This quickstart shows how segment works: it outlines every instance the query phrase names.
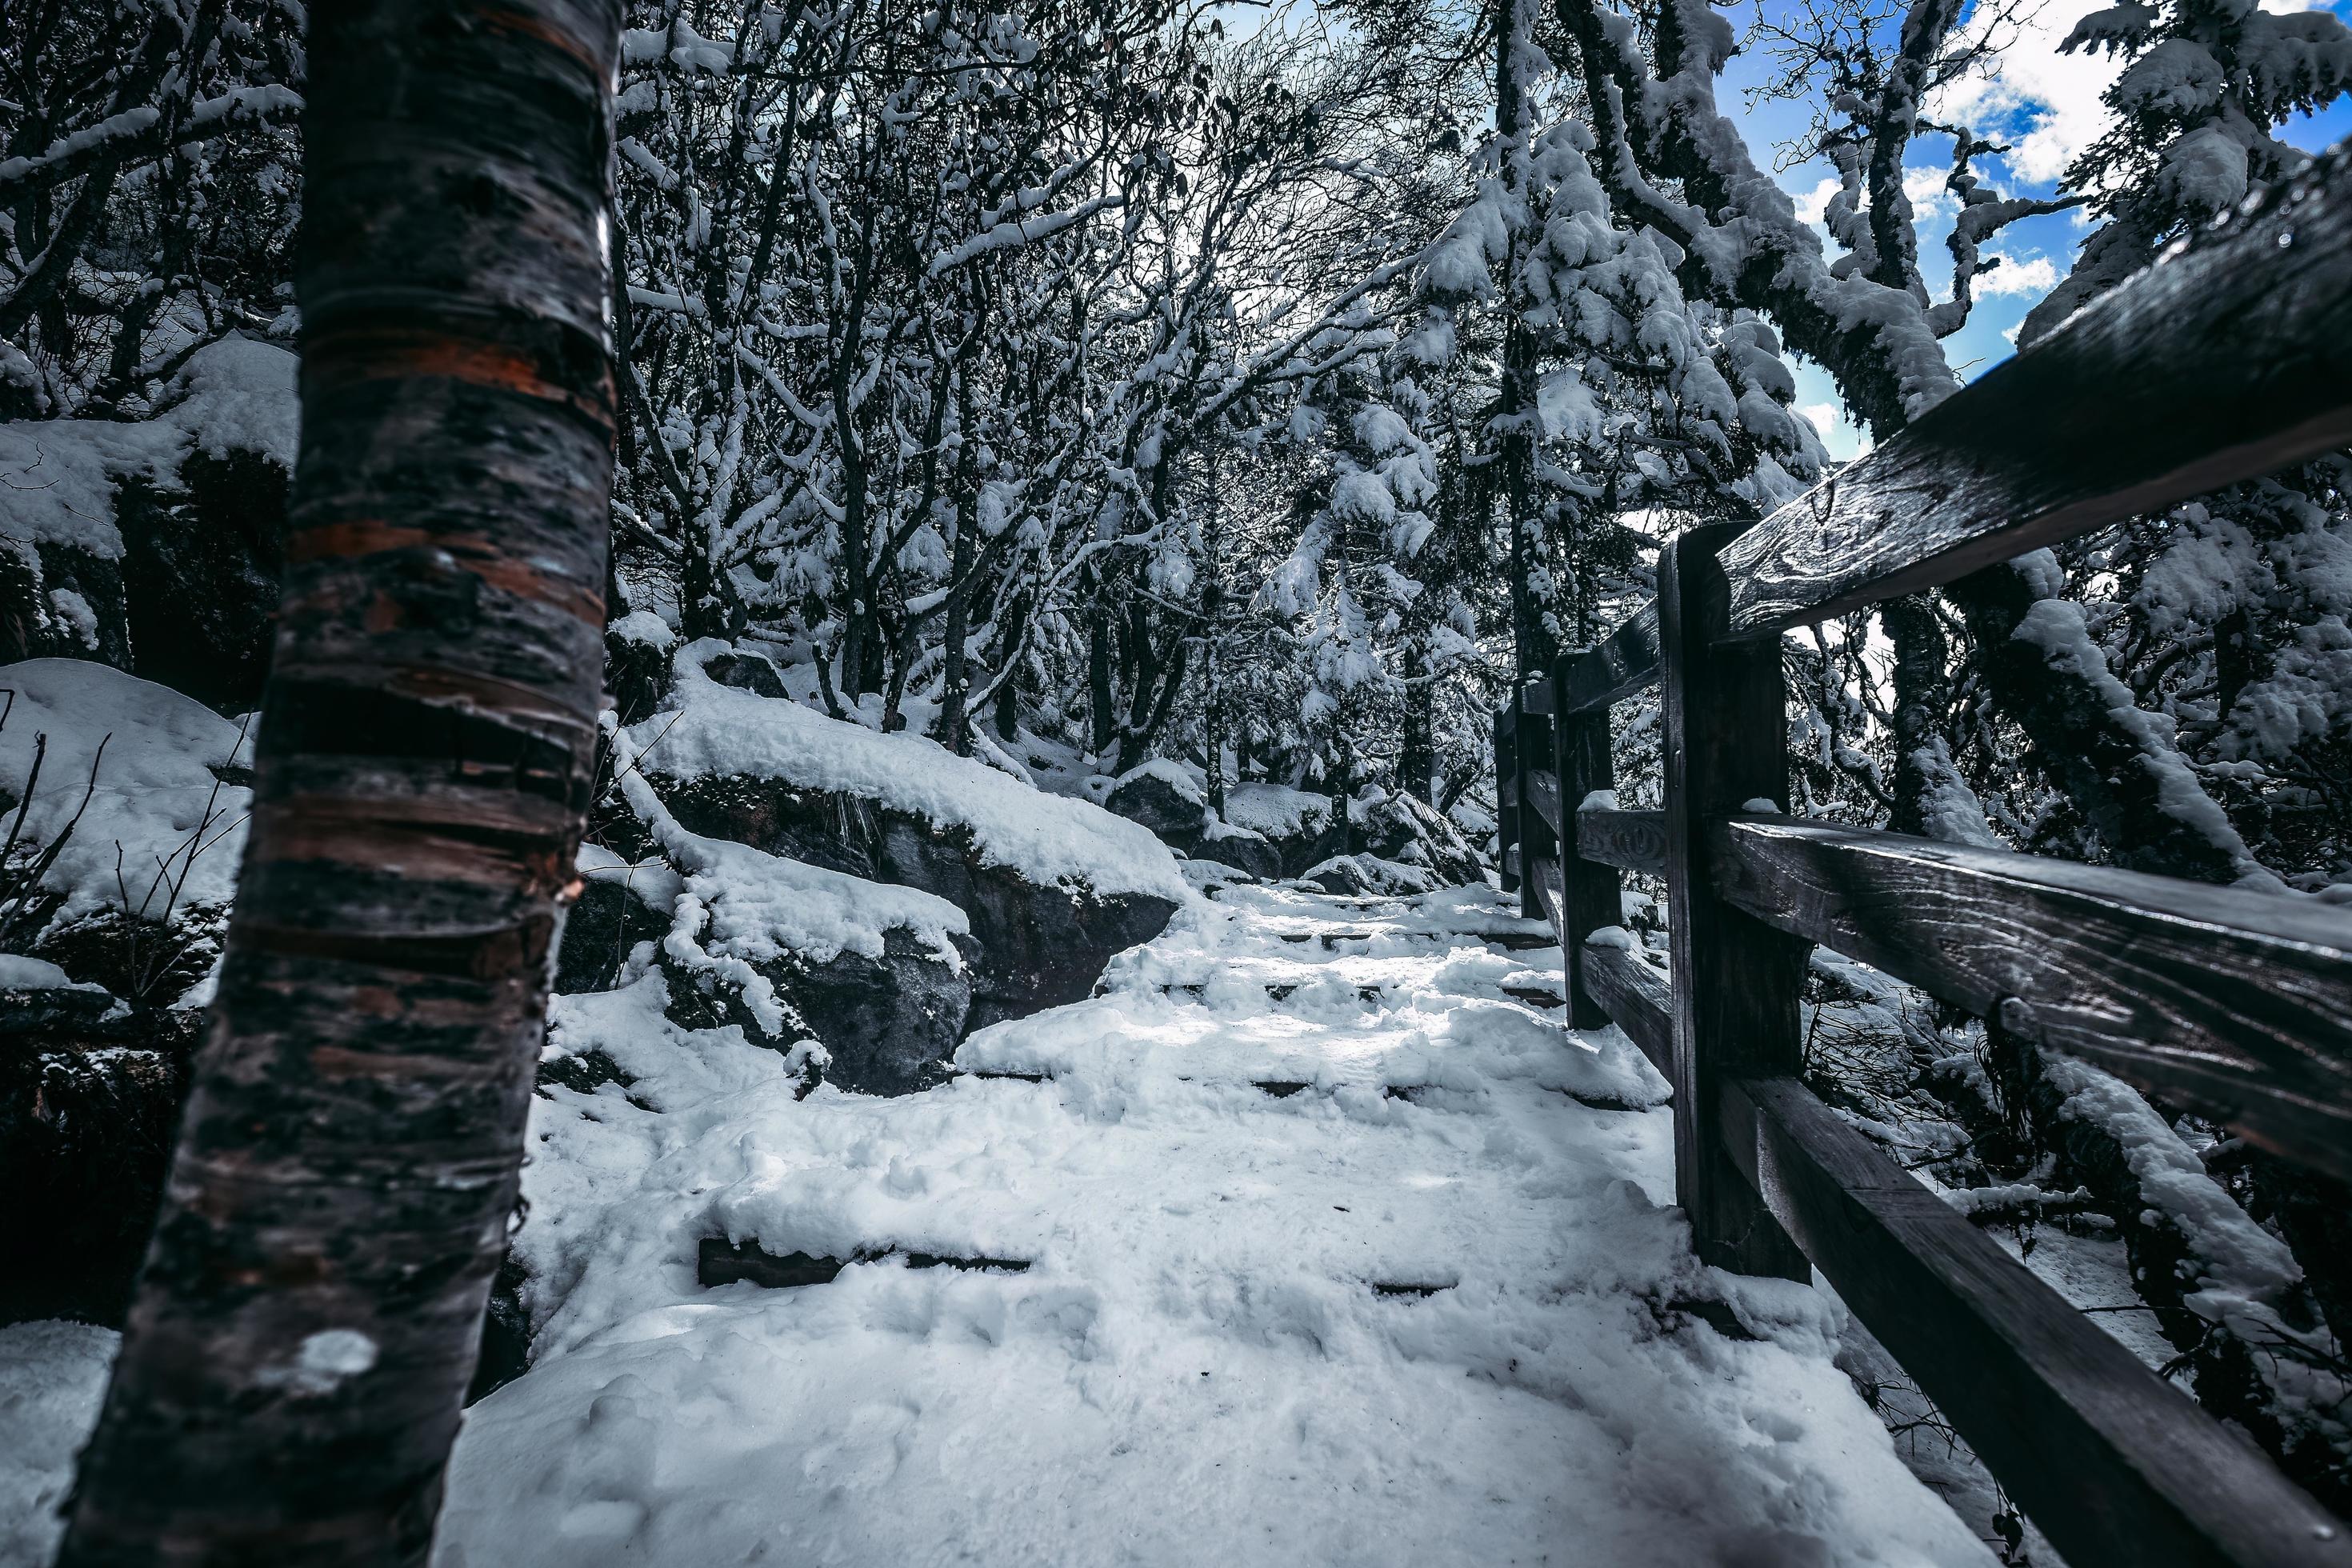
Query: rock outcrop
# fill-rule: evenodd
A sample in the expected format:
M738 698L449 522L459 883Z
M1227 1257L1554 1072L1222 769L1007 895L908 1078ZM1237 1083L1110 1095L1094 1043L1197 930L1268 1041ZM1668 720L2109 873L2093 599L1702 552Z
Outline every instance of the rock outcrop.
M235 334L198 350L164 392L152 416L141 420L64 419L0 424L0 483L10 501L0 516L0 661L51 657L95 659L169 686L228 714L257 707L269 655L298 422L295 355L286 348Z
M1087 803L1052 795L914 734L884 735L854 722L827 719L791 698L777 669L760 655L707 640L679 650L667 710L630 727L624 738L653 797L649 808L698 839L742 846L772 858L931 897L956 911L970 1005L957 1017L954 982L912 964L934 962L864 940L854 956L893 971L887 982L916 998L919 1017L881 1010L871 998L885 982L845 953L770 975L778 994L810 1017L839 1020L824 1045L841 1060L841 1028L888 1027L936 1041L943 1019L960 1032L1086 997L1113 954L1159 934L1187 894L1171 854L1147 832ZM877 1058L875 1073L898 1074L901 1068Z
M0 958L0 1322L57 1317L119 1325L153 1224L202 1016L194 1011L131 1010L100 987L70 983L55 966L22 958Z
M1169 763L1155 761L1122 775L1104 800L1108 809L1148 828L1176 851L1192 858L1214 861L1253 877L1269 879L1286 874L1280 848L1262 834L1224 822L1211 809L1205 795L1185 773Z
M1015 868L987 860L971 833L872 799L831 791L798 789L782 779L744 775L683 778L655 773L653 785L680 823L698 835L728 840L864 879L919 889L958 907L968 918L974 945L969 1029L1086 997L1112 955L1160 933L1178 906L1172 898L1134 891L1101 895L1087 888L1033 881Z
M1151 830L1171 847L1192 858L1213 860L1265 879L1284 877L1315 881L1333 891L1409 891L1479 883L1485 869L1476 851L1456 826L1418 798L1371 790L1349 803L1346 829L1335 819L1329 797L1263 783L1233 786L1223 820L1210 809L1205 795L1185 768L1157 759L1121 776L1104 797L1108 809ZM1332 868L1331 862L1361 856L1390 863L1391 869Z
M283 537L290 484L289 472L266 455L233 449L217 458L197 449L182 463L171 484L157 486L134 478L124 481L117 512L123 547L120 576L131 670L232 715L257 709L268 667L283 566Z
M845 950L818 963L790 953L754 965L772 988L782 1013L782 1027L771 1027L747 1001L741 988L713 970L689 967L666 953L661 963L670 984L672 1021L692 1028L735 1023L754 1041L786 1052L803 1040L820 1044L824 1057L813 1063L824 1082L856 1092L888 1095L913 1092L946 1079L946 1064L964 1035L973 1002L973 957L978 948L966 938L956 942L965 962L952 967L903 928L886 931L880 957Z

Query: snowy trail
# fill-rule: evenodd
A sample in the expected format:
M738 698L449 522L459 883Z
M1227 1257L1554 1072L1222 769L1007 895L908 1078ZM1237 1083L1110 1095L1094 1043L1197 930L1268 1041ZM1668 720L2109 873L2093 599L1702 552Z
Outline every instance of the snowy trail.
M905 1100L793 1094L774 1057L728 1031L680 1032L659 1016L659 978L561 1005L558 1049L604 1052L635 1081L541 1102L523 1246L547 1312L535 1369L473 1410L453 1467L440 1568L607 1563L1933 1563L1990 1561L1965 1528L1896 1463L1883 1430L1832 1363L1837 1310L1813 1290L1699 1268L1674 1210L1664 1084L1615 1032L1577 1037L1520 996L1559 989L1559 951L1484 889L1383 903L1243 885L1184 911L1166 936L1118 960L1097 998L973 1036L952 1084ZM696 1284L696 1243L719 1234L776 1254L911 1253L1027 1260L1025 1272L857 1262L829 1284L785 1289Z

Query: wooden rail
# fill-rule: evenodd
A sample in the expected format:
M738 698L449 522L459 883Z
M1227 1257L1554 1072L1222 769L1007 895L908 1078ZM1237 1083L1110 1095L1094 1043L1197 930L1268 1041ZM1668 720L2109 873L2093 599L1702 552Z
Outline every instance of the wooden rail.
M1655 679L1659 652L1657 615L1654 605L1636 613L1601 643L1568 661L1553 679L1538 683L1527 692L1527 712L1547 716L1558 711L1570 714L1602 707L1646 688Z
M1939 584L2122 518L2147 512L2352 443L2352 203L2344 200L2347 158L2341 153L2271 196L2259 212L2087 307L2048 341L1999 366L1816 490L1780 510L1724 555L1735 584L1724 637L1756 637Z
M2057 1548L2077 1563L2352 1565L2352 1532L1831 1110L1800 1082L1799 997L1810 944L1828 946L1980 1015L2014 1037L2090 1060L2308 1168L2352 1179L2352 911L2337 906L1756 813L1748 802L1789 799L1779 630L1936 584L2014 554L2352 441L2352 163L2338 154L2223 230L2141 275L1824 485L1747 532L1725 524L1687 531L1661 552L1658 599L1604 639L1521 687L1496 727L1501 837L1526 913L1549 919L1561 938L1576 1026L1616 1023L1675 1085L1677 1194L1703 1258L1739 1271L1804 1278L1817 1268L1907 1369ZM1611 703L1659 685L1664 806L1653 812L1608 806ZM1660 879L1671 917L1671 984L1622 930L1622 872Z
M1660 812L1586 808L1577 813L1576 836L1579 853L1587 860L1649 875L1663 875L1666 862L1664 813Z
M2352 1180L2352 918L2336 905L1780 817L1738 817L1716 825L1719 893L1757 920L1867 963L2039 1043L2079 1056L2202 1113L2273 1152Z

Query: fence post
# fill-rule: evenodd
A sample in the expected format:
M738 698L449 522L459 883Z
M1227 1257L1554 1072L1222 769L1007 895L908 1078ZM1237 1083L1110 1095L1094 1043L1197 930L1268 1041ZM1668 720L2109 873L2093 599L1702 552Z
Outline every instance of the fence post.
M1529 775L1553 761L1550 721L1545 715L1528 713L1524 706L1528 687L1524 682L1514 690L1511 710L1517 725L1513 754L1517 764L1518 809L1517 830L1521 849L1519 889L1522 918L1549 921L1552 915L1543 895L1543 879L1537 872L1538 862L1559 857L1559 849L1551 828L1537 803L1536 792L1529 787Z
M1570 715L1557 710L1560 695L1568 690L1567 673L1580 653L1570 653L1558 661L1552 674L1556 710L1553 718L1554 759L1562 817L1559 843L1562 890L1560 930L1566 959L1567 988L1571 1027L1589 1030L1606 1026L1611 1018L1585 988L1583 942L1595 931L1622 923L1622 879L1617 868L1582 858L1579 853L1575 814L1588 793L1614 788L1610 712L1606 707Z
M1741 530L1721 523L1687 531L1663 550L1658 571L1667 894L1673 958L1675 1118L1677 1190L1701 1260L1740 1273L1809 1279L1807 1261L1726 1153L1718 1108L1719 1086L1730 1075L1797 1072L1801 1064L1799 1000L1808 947L1724 902L1714 890L1712 826L1756 797L1784 804L1788 794L1787 725L1779 637L1714 647L1709 636L1727 622L1727 588L1717 552Z
M1515 757L1517 695L1514 689L1509 705L1498 710L1494 716L1494 750L1497 837L1496 856L1501 891L1508 895L1517 890L1521 880L1512 868L1510 853L1518 841L1517 776Z

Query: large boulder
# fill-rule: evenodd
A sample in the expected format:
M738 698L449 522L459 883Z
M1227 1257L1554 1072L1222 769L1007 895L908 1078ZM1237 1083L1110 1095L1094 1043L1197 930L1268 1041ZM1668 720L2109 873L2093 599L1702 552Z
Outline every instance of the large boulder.
M682 778L656 773L651 783L679 823L698 835L726 840L862 879L919 889L963 910L973 944L970 1029L1087 997L1113 954L1159 935L1178 906L1174 898L1136 891L1101 894L1083 886L1032 881L1013 867L989 860L971 832L866 797L833 791L798 789L778 778L741 774Z
M785 699L788 693L780 673L768 658L757 654L735 652L711 656L703 664L703 671L718 684L768 699Z
M1425 868L1436 887L1472 886L1484 880L1484 868L1474 847L1457 826L1427 804L1412 795L1368 792L1349 804L1355 832L1355 851L1403 866ZM1343 850L1328 829L1324 840L1336 855Z
M961 911L972 949L968 1029L1087 997L1113 954L1158 935L1188 893L1168 848L1143 829L1086 802L1055 796L913 734L887 735L732 683L765 683L727 646L706 639L679 651L671 709L631 727L626 735L661 809L698 838L739 844L777 858L930 895Z
M1418 798L1369 787L1349 802L1346 827L1334 816L1329 797L1270 784L1244 784L1228 791L1227 817L1236 825L1254 829L1268 840L1280 858L1282 875L1315 880L1333 858L1364 855L1425 871L1433 887L1476 885L1484 880L1485 868L1475 849L1458 826Z
M1224 819L1234 827L1254 833L1271 847L1276 864L1276 875L1296 878L1339 851L1330 844L1331 804L1329 796L1264 782L1247 782L1228 786Z
M619 984L627 963L641 943L658 944L671 929L673 907L682 886L677 872L657 859L632 863L596 845L584 845L578 859L583 885L580 896L567 912L559 948L554 990L562 995L607 990Z
M1108 809L1150 829L1173 849L1191 858L1213 861L1258 879L1272 879L1285 874L1278 848L1262 834L1222 820L1211 807L1202 791L1181 767L1163 760L1153 760L1120 776L1104 799Z
M825 1081L863 1093L903 1094L942 1079L971 1009L975 944L944 905L924 921L918 896L894 888L863 898L849 879L819 868L781 862L750 846L703 843L656 804L654 829L696 873L685 876L658 856L631 861L592 843L580 851L581 893L568 912L559 950L555 989L561 995L608 990L634 981L651 961L666 974L670 1020L690 1029L736 1024L751 1042L786 1053L813 1042L799 1054ZM566 1058L551 1076L578 1089L621 1078L580 1058ZM682 929L677 914L687 898L692 900Z
M971 1012L977 952L967 918L958 907L918 889L870 880L738 839L698 831L662 800L622 736L617 788L662 858L632 863L598 847L583 849L580 867L589 889L616 886L645 903L645 916L600 901L576 959L579 977L609 984L635 983L650 956L664 973L669 1020L689 1029L737 1025L750 1041L784 1053L797 1072L817 1068L837 1087L872 1093L906 1093L941 1079ZM659 911L658 943L648 933Z
M764 1016L740 984L718 969L690 966L665 951L661 961L670 986L670 1019L688 1028L734 1023L756 1044L788 1052L805 1040L823 1047L816 1068L824 1081L855 1092L886 1095L913 1092L946 1079L948 1061L963 1037L972 1004L972 946L968 938L956 940L967 961L951 966L910 932L895 928L883 932L883 952L871 955L845 949L820 961L786 952L751 966L771 986L777 1011Z
M1438 885L1433 875L1424 868L1360 852L1351 856L1336 856L1307 869L1300 878L1334 895L1412 896L1430 892Z

